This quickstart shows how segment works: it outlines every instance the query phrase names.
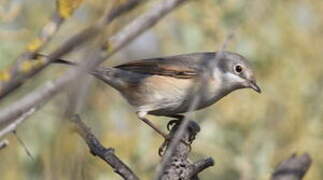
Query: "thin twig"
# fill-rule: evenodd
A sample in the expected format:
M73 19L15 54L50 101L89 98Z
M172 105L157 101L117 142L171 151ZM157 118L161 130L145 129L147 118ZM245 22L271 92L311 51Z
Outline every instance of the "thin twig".
M281 162L275 170L272 175L271 180L299 180L303 179L303 178L310 167L312 162L312 160L309 154L305 153L302 155L298 156L295 154L294 154L289 158L288 159Z
M83 139L87 144L89 148L91 153L95 156L97 156L103 160L113 168L115 172L125 179L126 180L137 180L139 179L126 164L121 161L116 155L113 149L111 148L105 148L99 141L91 131L89 127L86 126L81 120L79 116L75 115L72 119L72 122L74 122L77 128L78 133Z
M17 140L23 148L26 153L31 160L35 160L34 159L29 149L22 139L21 140L20 135L19 137L17 133L14 129L13 133Z
M18 118L7 126L0 131L0 137L2 137L9 133L10 133L14 132L19 124L20 124L33 114L36 110L36 108L33 108L23 114Z

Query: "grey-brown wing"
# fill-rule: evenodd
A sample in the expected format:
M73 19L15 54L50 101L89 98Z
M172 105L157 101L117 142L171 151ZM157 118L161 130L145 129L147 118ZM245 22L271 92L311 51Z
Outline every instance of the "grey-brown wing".
M169 76L182 79L186 79L193 78L199 75L202 70L203 72L203 66L206 61L211 58L214 57L214 53L195 53L193 54L189 54L173 56L160 58L144 59L130 62L125 64L119 65L115 67L120 69L139 73L165 76Z

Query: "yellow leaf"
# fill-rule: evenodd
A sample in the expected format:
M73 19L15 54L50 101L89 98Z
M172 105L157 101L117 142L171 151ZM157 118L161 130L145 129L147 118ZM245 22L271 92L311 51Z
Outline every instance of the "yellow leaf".
M20 65L20 70L23 72L29 72L32 68L33 66L31 62L29 61L25 61L21 63L23 64Z
M28 51L34 52L35 51L39 49L43 43L41 39L37 38L32 41L31 42L27 47Z
M40 66L44 64L44 63L43 59L39 59L35 60L34 59L32 60L28 60L21 63L20 68L21 72L26 73L27 73Z
M75 9L79 7L82 1L83 0L57 0L57 8L58 12L61 17L66 18L70 17L73 13Z

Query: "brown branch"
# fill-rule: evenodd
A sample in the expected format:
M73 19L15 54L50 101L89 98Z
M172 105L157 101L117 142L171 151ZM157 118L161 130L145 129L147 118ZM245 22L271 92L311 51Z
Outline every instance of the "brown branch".
M188 175L188 177L192 177L195 176L201 172L205 169L209 167L214 166L214 162L213 158L209 158L211 157L204 159L198 161L193 164L193 168Z
M212 158L203 159L195 163L191 163L191 161L187 158L191 150L190 146L194 139L196 135L200 130L199 125L193 121L188 121L188 125L183 134L182 139L174 148L170 148L174 137L179 129L180 123L174 125L171 130L169 134L171 141L166 143L162 146L166 146L166 150L163 159L167 158L166 154L170 154L170 160L166 162L166 163L160 175L156 177L156 179L165 180L176 180L180 179L185 180L194 180L198 179L198 174L205 169L209 167L214 165L214 162ZM163 163L164 161L160 162Z
M303 155L299 156L298 156L295 154L294 154L288 159L281 162L275 170L272 175L271 180L299 180L303 179L304 176L310 167L312 162L312 160L309 154L305 153Z
M79 116L75 115L76 116L73 116L72 120L75 124L77 128L76 128L78 133L87 144L89 148L91 153L95 156L97 156L111 166L117 174L118 174L126 180L137 180L139 179L126 164L121 161L116 155L113 148L105 148L99 141L91 131L89 127L86 126L81 120Z

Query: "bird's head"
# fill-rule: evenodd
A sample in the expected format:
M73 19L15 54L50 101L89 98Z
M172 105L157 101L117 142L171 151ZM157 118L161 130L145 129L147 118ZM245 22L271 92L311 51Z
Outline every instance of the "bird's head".
M254 73L247 59L240 55L239 54L225 51L222 51L220 55L217 52L216 58L218 59L216 65L217 70L218 70L221 75L223 84L227 88L231 90L239 89L244 88L250 88L254 90L259 93L261 93L261 88L257 85L256 80L254 76Z

